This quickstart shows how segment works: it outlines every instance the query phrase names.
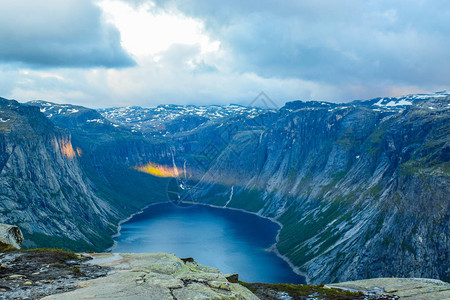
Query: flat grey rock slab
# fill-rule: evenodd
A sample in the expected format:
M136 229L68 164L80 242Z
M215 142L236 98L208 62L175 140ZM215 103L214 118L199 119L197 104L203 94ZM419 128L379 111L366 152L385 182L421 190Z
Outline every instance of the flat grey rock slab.
M48 296L42 299L48 300L71 299L128 299L132 300L145 299L179 299L228 299L257 300L258 298L246 288L236 283L230 283L222 273L217 269L201 265L195 262L184 262L175 255L166 253L145 253L143 254L93 254L94 259L99 265L112 267L116 270L108 276L78 283L79 289L69 292Z
M450 284L439 280L418 278L379 278L373 279L355 281L332 284L328 284L329 287L338 288L356 291L370 292L376 294L388 294L398 296L402 299L414 300L416 299L441 300L450 299Z

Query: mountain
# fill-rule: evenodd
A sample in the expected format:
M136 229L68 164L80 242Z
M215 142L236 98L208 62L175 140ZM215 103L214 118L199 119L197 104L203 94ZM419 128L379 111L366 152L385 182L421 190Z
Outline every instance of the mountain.
M239 116L244 115L248 117L254 117L265 111L265 109L232 104L225 106L214 105L204 106L186 105L188 106L165 104L167 105L160 105L154 108L144 108L136 106L100 109L99 111L104 118L114 123L119 124L131 129L134 132L141 132L153 135L164 135L179 132L184 132L192 130L201 125L220 120L232 116Z
M332 282L365 278L400 276L409 277L428 277L449 279L449 255L450 243L448 235L450 209L449 205L450 117L450 98L424 100L400 110L375 109L354 105L309 105L303 102L292 103L281 109L270 126L245 126L231 138L228 145L211 164L188 198L212 204L249 210L276 219L283 224L277 247L280 252L306 273L312 282ZM209 136L221 136L220 131ZM274 116L261 116L266 119Z
M357 101L351 102L354 104L368 106L373 108L396 109L402 109L410 105L423 101L433 99L444 99L450 97L450 91L445 90L443 91L427 94L412 94L404 96L398 97L392 97L376 98L371 100L365 101Z
M113 207L94 193L92 183L85 178L79 162L80 150L72 145L70 132L56 127L35 107L27 106L1 98L0 103L0 113L1 117L0 130L0 154L1 158L0 167L1 174L0 179L0 222L13 223L19 226L26 234L26 238L30 238L29 247L51 243L59 246L64 245L78 249L95 249L94 242L102 245L110 243L109 236L115 232L115 225L120 218L118 211Z
M39 101L23 104L3 99L0 127L3 143L0 153L5 166L2 170L2 222L16 224L24 231L25 238L43 247L50 236L57 236L62 244L70 248L103 249L111 245L111 237L119 221L150 203L161 201L193 201L246 210L275 219L283 225L275 250L285 256L314 283L332 282L379 277L426 277L450 280L449 258L450 246L448 231L450 227L449 186L450 137L450 99L446 91L435 94L376 99L339 104L313 101L294 101L277 110L234 105L224 106L192 106L162 105L155 108L130 107L95 110L77 106ZM160 174L179 174L174 178L158 177L145 173L156 168ZM36 233L45 234L45 239L36 238ZM43 199L29 209L36 199ZM56 139L58 147L51 143Z
M437 94L400 97L342 104L297 101L288 103L277 112L268 111L249 118L244 115L226 117L218 122L211 122L187 132L172 134L174 164L178 167L189 170L189 175L177 179L177 184L185 188L174 188L185 200L202 202L222 206L239 208L277 219L284 225L279 237L278 250L309 276L311 282L332 282L384 276L428 277L449 279L449 243L448 234L450 209L448 200L450 147L449 134L450 99L442 92ZM412 100L410 104L405 104L406 99Z
M117 223L149 203L159 201L165 196L164 179L153 177L136 171L133 167L147 160L142 154L153 145L126 129L116 127L94 110L78 106L62 105L41 101L24 104L0 98L0 172L0 222L17 224L24 233L26 242L25 247L59 247L76 250L91 250L100 251L112 245L112 237L117 231Z

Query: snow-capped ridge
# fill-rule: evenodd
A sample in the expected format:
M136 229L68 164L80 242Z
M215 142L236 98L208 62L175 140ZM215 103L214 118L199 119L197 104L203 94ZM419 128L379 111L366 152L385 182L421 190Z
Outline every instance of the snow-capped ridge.
M450 91L446 90L425 94L411 94L403 96L397 97L391 97L377 98L365 101L355 101L351 103L358 103L364 105L374 106L376 107L389 109L402 108L406 107L425 100L434 99L440 99L445 98L450 96Z
M243 116L247 116L253 118L270 110L257 107L245 106L237 104L221 105L188 105L166 104L162 104L152 108L147 108L135 106L107 108L98 110L104 118L114 123L121 124L127 126L133 130L139 131L164 132L167 125L176 122L185 124L184 128L186 127L195 127L208 122L214 122L218 120L230 117Z

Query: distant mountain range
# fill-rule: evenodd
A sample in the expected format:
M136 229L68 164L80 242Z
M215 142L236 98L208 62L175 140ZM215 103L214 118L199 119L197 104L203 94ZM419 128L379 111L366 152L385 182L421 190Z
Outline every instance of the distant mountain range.
M442 99L446 98L450 96L450 92L446 90L438 92L429 94L413 94L400 97L394 97L376 98L371 100L365 101L354 101L355 104L368 105L375 107L391 108L408 106L425 100L434 99Z
M242 209L277 219L282 225L277 250L308 276L313 283L342 281L376 277L431 277L450 281L450 241L449 237L450 219L450 93L445 91L432 94L376 99L339 104L317 101L293 101L278 109L274 107L161 105L153 108L126 107L95 110L79 106L38 101L21 104L15 101L0 99L0 199L0 222L15 224L21 227L30 246L56 246L87 250L102 250L110 246L119 221L152 202L186 200ZM178 178L157 177L138 171L135 167L149 165L177 169Z
M139 132L159 135L171 132L170 128L176 131L186 131L191 130L208 121L215 121L238 116L245 116L249 118L253 118L269 111L277 111L276 107L245 106L236 104L224 105L213 105L205 106L164 104L153 108L146 108L135 106L105 108L96 110L103 118L94 113L94 109L68 104L60 104L39 100L27 102L29 105L38 106L44 114L55 122L68 117L75 119L81 115L87 118L83 121L111 125L117 128L120 124L134 132ZM399 97L393 97L377 98L369 100L357 100L347 103L333 103L321 101L311 101L305 102L298 100L287 103L282 109L291 111L307 107L311 109L328 107L333 108L339 108L355 106L392 111L396 111L404 109L412 104L431 99L441 99L450 96L449 90L428 94L416 94Z

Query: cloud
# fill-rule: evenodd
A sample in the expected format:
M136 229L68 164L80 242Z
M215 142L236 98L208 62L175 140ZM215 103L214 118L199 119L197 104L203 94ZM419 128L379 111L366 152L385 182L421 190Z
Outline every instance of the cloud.
M403 1L377 0L362 1L358 0L330 1L321 0L283 1L282 5L275 1L264 0L256 2L235 0L216 2L197 0L156 1L160 7L169 10L176 8L188 15L202 19L213 36L221 41L223 47L233 59L233 67L240 72L253 72L264 77L299 78L330 84L365 84L372 85L381 83L393 85L446 85L450 74L450 26L450 2L444 0L407 2Z
M9 1L5 0L0 0L0 62L7 63L18 63L22 65L31 66L39 68L72 67L84 68L89 67L125 67L134 65L134 61L122 48L120 42L120 33L114 26L105 22L102 17L102 11L93 1L85 0L67 0L63 1L41 0L28 1L24 0Z
M253 73L230 73L206 67L204 61L198 59L201 52L200 47L189 45L174 45L165 51L159 54L162 58L157 62L153 60L141 60L139 66L133 68L119 69L61 69L48 71L36 70L22 70L20 75L13 71L0 70L0 79L9 75L11 79L3 91L0 83L0 95L6 98L12 98L23 101L42 99L59 103L73 103L90 107L100 107L138 105L147 107L165 103L190 104L221 104L238 103L246 106L263 90L280 106L287 100L300 98L306 99L325 97L326 93L333 94L326 85L319 86L313 82L296 79L263 78Z
M0 35L3 45L21 64L0 64L0 96L24 101L38 99L96 107L134 105L151 106L163 103L190 104L249 104L262 90L280 106L291 100L323 100L337 102L422 92L431 92L449 88L450 66L450 3L446 0L404 2L399 0L347 0L337 1L315 0L285 0L282 5L272 0L251 1L157 0L103 0L96 2L68 0L47 2L39 0L39 5L20 0L3 5L0 0L0 6L8 7L9 14L0 9ZM125 59L105 62L108 51L122 53ZM137 64L130 68L120 68L129 58L123 49L129 52ZM26 64L23 56L38 54L35 60ZM57 62L59 50L61 59L72 63ZM41 21L49 18L49 23Z

